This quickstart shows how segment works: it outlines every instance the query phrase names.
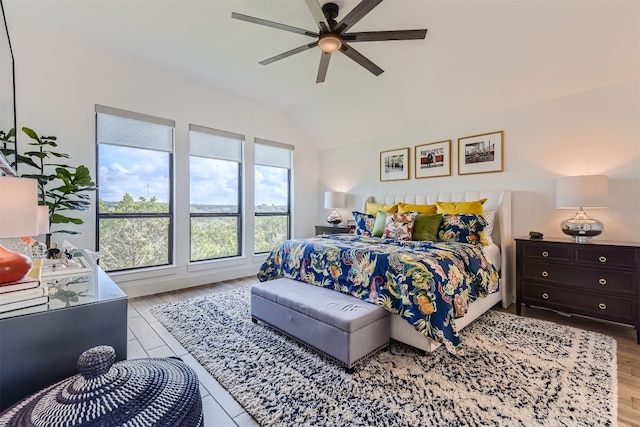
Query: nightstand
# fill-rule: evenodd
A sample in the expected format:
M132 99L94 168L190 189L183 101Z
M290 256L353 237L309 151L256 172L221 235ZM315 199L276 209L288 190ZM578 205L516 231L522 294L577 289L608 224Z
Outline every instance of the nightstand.
M351 228L347 226L318 225L315 225L315 235L330 234L347 234L351 232Z
M603 241L595 240L589 243L575 243L569 239L555 238L540 240L523 237L516 239L516 313L521 315L521 304L531 305L635 326L637 333L637 340L640 345L640 294L638 290L640 283L640 243Z

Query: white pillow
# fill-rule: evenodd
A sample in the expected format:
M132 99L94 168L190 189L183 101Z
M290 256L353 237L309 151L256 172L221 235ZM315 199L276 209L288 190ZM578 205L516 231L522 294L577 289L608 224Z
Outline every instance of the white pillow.
M483 232L484 230L484 237L488 244L493 244L492 235L494 226L494 222L496 214L496 211L484 211L483 216L489 225L484 227Z

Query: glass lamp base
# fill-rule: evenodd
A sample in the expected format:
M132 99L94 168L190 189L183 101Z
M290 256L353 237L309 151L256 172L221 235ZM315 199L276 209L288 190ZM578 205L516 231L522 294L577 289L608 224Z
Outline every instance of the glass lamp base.
M333 211L327 218L327 222L333 225L337 225L341 223L343 219L337 212L338 211L334 210Z
M572 237L576 243L589 243L592 239L592 237L600 235L604 228L602 222L593 219L587 216L583 209L581 207L574 217L562 222L561 226L563 233Z

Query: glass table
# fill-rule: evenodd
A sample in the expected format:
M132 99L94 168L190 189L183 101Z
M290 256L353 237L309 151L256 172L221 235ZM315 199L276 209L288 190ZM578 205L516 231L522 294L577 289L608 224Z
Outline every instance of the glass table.
M124 360L127 356L127 295L91 260L89 270L42 277L41 286L47 287L49 298L48 303L0 314L0 411L5 409L25 397L56 382L77 374L76 362L82 352L92 347L100 345L111 345L116 351L116 360ZM73 255L90 258L87 253Z

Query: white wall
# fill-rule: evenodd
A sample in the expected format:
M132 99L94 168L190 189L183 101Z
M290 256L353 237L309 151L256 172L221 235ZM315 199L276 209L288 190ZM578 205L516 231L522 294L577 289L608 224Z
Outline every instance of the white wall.
M71 165L83 164L90 168L95 180L95 104L176 120L175 176L184 177L176 182L176 196L175 265L132 273L115 273L110 276L130 295L134 296L255 274L264 256L253 258L253 218L249 210L245 224L245 256L239 259L189 265L188 180L184 179L188 174L188 124L192 123L246 135L246 156L253 156L252 138L257 137L295 145L293 210L295 215L293 230L294 236L307 236L313 233L312 221L318 210L318 151L281 111L166 74L92 45L90 41L74 39L54 30L34 28L28 24L28 16L13 14L11 32L16 58L17 110L18 128L30 127L40 134L58 136L58 151L69 153L73 159ZM83 233L76 236L55 233L52 241L68 240L78 247L95 248L95 205L80 217L86 222L74 229ZM253 195L253 170L245 172L245 194ZM30 138L23 134L18 138L19 150L24 151Z
M589 174L604 174L609 176L609 209L586 211L593 217L604 222L605 230L597 239L640 242L640 81L629 82L488 114L478 113L473 116L451 117L447 122L428 126L417 124L407 129L397 129L397 137L370 140L359 144L321 152L321 190L330 189L347 192L348 207L340 212L351 219L350 210L361 210L366 197L373 194L405 193L447 190L513 189L513 236L525 236L531 230L541 231L547 236L563 236L559 222L572 216L575 212L555 209L555 180L562 176ZM409 181L379 182L379 152L411 146L411 163L414 158L414 146L448 139L452 140L452 176L415 180L412 163L410 172L412 177ZM504 172L459 176L457 172L457 138L499 130L504 130ZM321 209L316 221L323 221L329 211ZM317 203L323 202L321 192Z

